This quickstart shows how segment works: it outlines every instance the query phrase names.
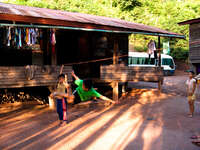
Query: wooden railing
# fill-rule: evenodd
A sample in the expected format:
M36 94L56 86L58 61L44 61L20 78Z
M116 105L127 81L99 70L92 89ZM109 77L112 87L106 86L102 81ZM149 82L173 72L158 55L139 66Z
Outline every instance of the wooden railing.
M131 67L123 65L121 65L115 64L117 65L101 66L100 76L101 74L101 80L105 82L110 82L112 86L113 90L113 99L117 101L119 97L119 82L139 81L153 82L157 82L159 91L161 91L161 86L163 82L163 69L159 67Z
M158 82L163 80L163 72L162 68L156 67L133 67L121 65L111 65L107 66L101 66L101 79L105 81L116 81L120 82L135 81L141 81L154 82Z
M0 67L0 88L17 88L24 87L43 86L51 86L55 85L56 81L57 81L57 77L60 73L61 66L38 66L32 65L34 66L25 66L13 67L15 66L9 67ZM63 71L64 74L68 74L68 78L69 82L72 81L71 73L72 69L72 67L70 66L64 66Z

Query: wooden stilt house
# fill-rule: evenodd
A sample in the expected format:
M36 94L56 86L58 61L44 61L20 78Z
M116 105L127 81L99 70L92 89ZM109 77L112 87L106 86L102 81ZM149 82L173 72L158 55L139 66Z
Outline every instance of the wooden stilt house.
M117 99L118 84L119 82L138 81L152 81L161 83L162 78L162 71L160 67L147 68L131 67L127 67L129 34L140 34L154 36L158 36L158 46L160 41L160 37L183 38L185 36L175 33L166 31L158 28L117 19L79 13L75 13L58 10L53 10L49 9L23 6L3 3L0 3L0 59L0 88L12 88L36 86L51 86L55 84L56 78L60 71L61 65L64 65L63 73L67 73L69 76L69 80L72 81L71 78L70 73L73 68L81 78L90 77L97 81L102 81L112 83L114 91L114 98ZM118 65L119 61L119 57L125 65Z
M179 23L179 25L188 25L189 23L189 61L193 70L198 74L200 73L200 18L196 18L196 19L189 20L182 22Z

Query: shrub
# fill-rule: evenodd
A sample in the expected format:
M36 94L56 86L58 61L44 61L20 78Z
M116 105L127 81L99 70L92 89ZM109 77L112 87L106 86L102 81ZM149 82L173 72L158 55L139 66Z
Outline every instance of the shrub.
M171 55L174 59L178 60L182 60L187 61L188 59L189 53L188 49L184 48L176 48L172 49L170 56Z

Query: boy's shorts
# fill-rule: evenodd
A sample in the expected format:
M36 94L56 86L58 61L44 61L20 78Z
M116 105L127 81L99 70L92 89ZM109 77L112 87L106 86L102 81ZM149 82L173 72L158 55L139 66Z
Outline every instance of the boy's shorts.
M195 101L196 97L195 95L191 95L193 96L188 96L188 101L190 102L191 101Z
M81 102L80 96L79 95L76 89L73 93L74 97L75 97L74 100L74 104L77 104Z

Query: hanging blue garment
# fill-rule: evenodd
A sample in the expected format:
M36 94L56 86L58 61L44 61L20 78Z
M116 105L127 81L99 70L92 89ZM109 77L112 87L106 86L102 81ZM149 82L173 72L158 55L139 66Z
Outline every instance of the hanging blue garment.
M17 47L17 39L18 33L17 28L15 28L14 37L14 43Z
M26 44L26 29L25 28L21 31L23 31L23 44Z
M18 28L15 28L15 46L19 49L20 48L19 41L19 32Z
M21 49L22 46L21 33L21 29L19 27L18 32L19 44L18 44Z
M10 46L11 34L11 28L9 26L7 29L7 46Z

